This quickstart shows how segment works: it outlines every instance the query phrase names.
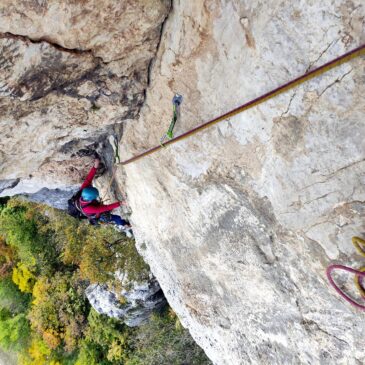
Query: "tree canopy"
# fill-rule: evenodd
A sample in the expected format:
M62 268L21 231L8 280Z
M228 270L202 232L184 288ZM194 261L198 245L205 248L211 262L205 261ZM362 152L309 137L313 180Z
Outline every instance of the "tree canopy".
M166 312L155 315L147 325L132 329L118 321L99 314L91 308L85 296L85 290L90 283L105 283L116 286L114 274L117 270L125 272L131 280L141 281L149 277L149 268L138 254L133 240L123 236L109 227L93 227L84 222L78 221L60 211L38 204L30 203L20 199L11 199L0 202L0 348L5 351L15 352L18 356L18 363L22 365L103 365L123 364L127 365L148 364L209 364L202 350L198 348L186 330L182 329L176 317Z

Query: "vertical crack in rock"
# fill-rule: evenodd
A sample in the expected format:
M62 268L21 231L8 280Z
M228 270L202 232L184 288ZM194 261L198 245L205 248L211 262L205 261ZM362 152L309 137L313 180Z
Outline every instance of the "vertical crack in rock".
M149 85L150 87L151 79L152 69L158 55L161 43L164 33L165 26L168 19L172 11L173 5L173 0L170 0L170 5L165 17L162 22L159 32L158 42L157 43L155 51L155 55L150 61L148 65L147 74L147 86L145 91L145 95Z

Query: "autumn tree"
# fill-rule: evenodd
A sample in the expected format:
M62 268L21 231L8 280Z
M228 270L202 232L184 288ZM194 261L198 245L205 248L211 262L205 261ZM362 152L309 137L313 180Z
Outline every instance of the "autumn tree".
M17 258L30 270L51 274L57 265L58 255L53 239L53 235L52 230L48 229L47 224L48 218L43 214L42 209L35 205L30 204L18 199L13 199L8 202L7 206L0 211L0 235L5 238L6 244L16 251Z
M0 278L2 277L6 277L11 271L14 265L15 261L15 251L13 248L6 244L6 242L4 238L0 236Z
M76 274L68 273L57 273L51 278L43 277L39 277L33 289L33 304L29 316L33 328L42 336L44 341L52 349L54 349L64 342L66 350L70 352L76 348L79 340L83 335L83 331L86 324L86 318L89 308L87 303L83 294L84 289Z
M15 315L9 310L1 307L0 312L0 347L6 350L18 350L24 348L29 338L30 330L28 321L26 317L25 313L20 313Z

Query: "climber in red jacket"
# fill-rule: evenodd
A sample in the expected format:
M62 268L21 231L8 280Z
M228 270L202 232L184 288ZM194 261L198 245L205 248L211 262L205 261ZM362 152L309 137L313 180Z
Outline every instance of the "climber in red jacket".
M118 207L122 205L127 205L127 202L116 202L111 204L105 205L98 201L99 196L99 192L96 188L92 187L92 182L98 168L100 164L100 160L96 157L93 168L92 167L80 189L81 191L81 196L79 202L82 213L90 219L95 220L102 223L115 223L119 227L123 229L127 229L131 227L129 223L118 215L110 214L109 212Z

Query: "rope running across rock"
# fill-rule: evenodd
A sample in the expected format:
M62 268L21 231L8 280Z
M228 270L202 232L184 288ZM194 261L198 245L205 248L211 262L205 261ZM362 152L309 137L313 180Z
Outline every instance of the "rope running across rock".
M339 66L339 65L363 54L365 49L365 43L363 45L336 58L315 69L304 74L270 91L236 108L224 114L198 126L180 135L165 142L163 146L157 145L131 158L121 162L118 164L126 165L136 161L142 158L158 151L163 148L186 138L217 123L232 117L244 111L262 103L288 90L333 68Z

